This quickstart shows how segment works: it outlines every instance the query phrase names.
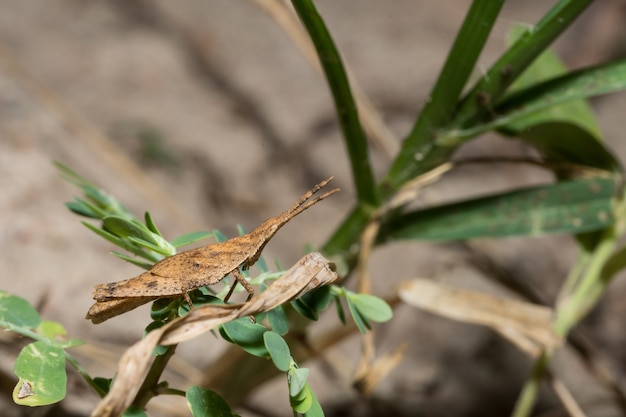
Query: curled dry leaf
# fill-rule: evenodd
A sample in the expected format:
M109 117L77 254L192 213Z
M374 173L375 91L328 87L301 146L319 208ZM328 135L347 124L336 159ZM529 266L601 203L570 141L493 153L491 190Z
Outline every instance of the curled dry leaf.
M318 287L332 283L338 279L334 265L320 254L314 252L303 257L288 271L280 278L275 281L263 292L246 303L230 305L206 305L194 309L186 315L164 326L149 333L145 338L128 349L122 357L118 366L117 376L109 392L92 413L92 417L106 417L119 416L131 404L148 372L154 347L158 345L171 345L191 339L234 319L268 311L305 293Z
M553 332L553 310L549 308L516 300L493 296L469 290L461 289L423 279L417 279L401 284L399 297L408 304L445 317L455 320L487 326L495 330L514 343L523 351L534 356L543 349L552 350L560 346L563 341Z

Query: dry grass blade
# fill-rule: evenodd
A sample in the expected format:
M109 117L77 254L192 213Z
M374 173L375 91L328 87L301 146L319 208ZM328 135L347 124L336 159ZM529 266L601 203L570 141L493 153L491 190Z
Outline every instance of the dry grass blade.
M131 404L148 372L154 347L158 345L175 344L193 338L233 319L267 311L317 287L329 284L339 279L333 265L319 253L310 253L302 258L288 271L263 292L246 303L234 305L208 305L194 309L188 314L148 334L145 338L128 349L119 362L117 375L111 390L94 411L91 417L108 417L119 416Z
M503 298L468 290L460 289L423 279L417 279L402 284L399 293L400 298L408 304L451 319L490 327L512 341L521 349L528 353L528 343L549 351L561 346L562 340L552 330L553 311L549 308L516 300ZM518 343L519 338L524 339L523 344Z
M397 367L403 358L408 345L404 343L372 362L362 362L359 370L355 375L353 384L360 394L365 396L369 396L380 381L388 375L391 371Z

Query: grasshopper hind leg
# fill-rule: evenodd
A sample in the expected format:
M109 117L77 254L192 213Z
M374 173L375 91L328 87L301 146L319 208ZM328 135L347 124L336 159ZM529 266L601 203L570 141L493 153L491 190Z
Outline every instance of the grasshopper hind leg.
M229 291L225 297L224 302L228 301L232 295L237 284L237 283L241 283L241 285L245 288L248 293L248 298L247 296L246 302L250 300L253 296L255 292L254 288L252 286L239 271L240 270L236 269L231 272L234 277L235 277L235 281L233 282Z

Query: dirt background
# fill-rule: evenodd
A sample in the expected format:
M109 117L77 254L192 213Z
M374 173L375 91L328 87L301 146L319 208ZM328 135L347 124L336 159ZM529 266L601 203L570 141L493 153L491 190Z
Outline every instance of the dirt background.
M327 86L273 19L252 1L109 1L49 0L45 2L0 0L0 287L37 304L44 318L63 322L71 336L88 340L88 346L75 349L76 355L91 373L110 377L121 352L140 336L148 311L144 308L96 327L84 320L93 285L134 276L138 269L106 254L113 247L87 231L63 205L79 192L61 180L50 161L60 161L102 186L140 216L147 209L166 236L216 228L235 236L237 223L249 229L284 209L318 180L333 174L343 191L286 226L267 247L265 256L287 266L298 259L305 244L321 245L350 209L355 194ZM350 337L324 353L322 360L312 362L312 385L328 415L496 416L508 413L530 368L529 359L488 330L443 319L400 305L393 322L378 328L378 352L385 352L407 341L408 349L402 364L381 383L370 398L361 398L349 387L359 349L359 337ZM470 2L466 1L322 1L316 2L352 72L396 137L404 137L429 91ZM543 303L551 303L576 253L569 237L472 242L466 245L396 244L377 250L370 264L376 294L389 294L398 281L416 276L432 277L466 287L500 291L485 275L486 265L497 268L541 295ZM624 53L624 2L597 1L555 46L569 67L581 67L610 59ZM619 277L600 307L579 330L623 386L626 377L625 278ZM497 169L463 168L423 195L423 201L431 203L548 180L546 175L534 169L502 166ZM0 416L86 416L99 400L71 370L69 396L60 406L31 409L14 407L10 397L15 380L11 371L19 342L5 334L0 340L1 368ZM611 392L594 377L574 351L567 348L556 360L555 370L590 416L621 416ZM209 336L181 348L168 379L180 387L202 380L225 345ZM505 35L515 23L534 23L547 9L546 1L507 1L483 56L476 77L503 51ZM607 141L623 161L626 151L622 137L626 127L624 95L613 95L593 101ZM263 385L238 410L244 415L290 416L283 378ZM523 144L487 136L462 149L461 156L528 155ZM152 404L153 415L189 415L183 400L168 398ZM544 391L536 415L563 415L553 393ZM383 173L390 159L375 145L371 154L378 174Z

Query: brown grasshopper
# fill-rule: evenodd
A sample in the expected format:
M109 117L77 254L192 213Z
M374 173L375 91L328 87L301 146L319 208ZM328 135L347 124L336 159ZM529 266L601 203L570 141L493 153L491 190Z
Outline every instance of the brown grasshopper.
M200 287L216 284L231 273L235 279L224 301L230 298L238 282L248 291L248 300L254 295L254 289L238 270L247 270L258 260L264 247L279 229L294 217L311 206L340 190L334 189L313 199L310 198L334 178L330 177L318 184L303 196L286 211L279 215L268 219L250 233L217 243L182 252L166 258L155 264L150 271L145 272L138 276L122 281L96 285L93 292L93 297L96 301L88 312L86 318L97 324L156 299L181 296L191 305L188 292Z

